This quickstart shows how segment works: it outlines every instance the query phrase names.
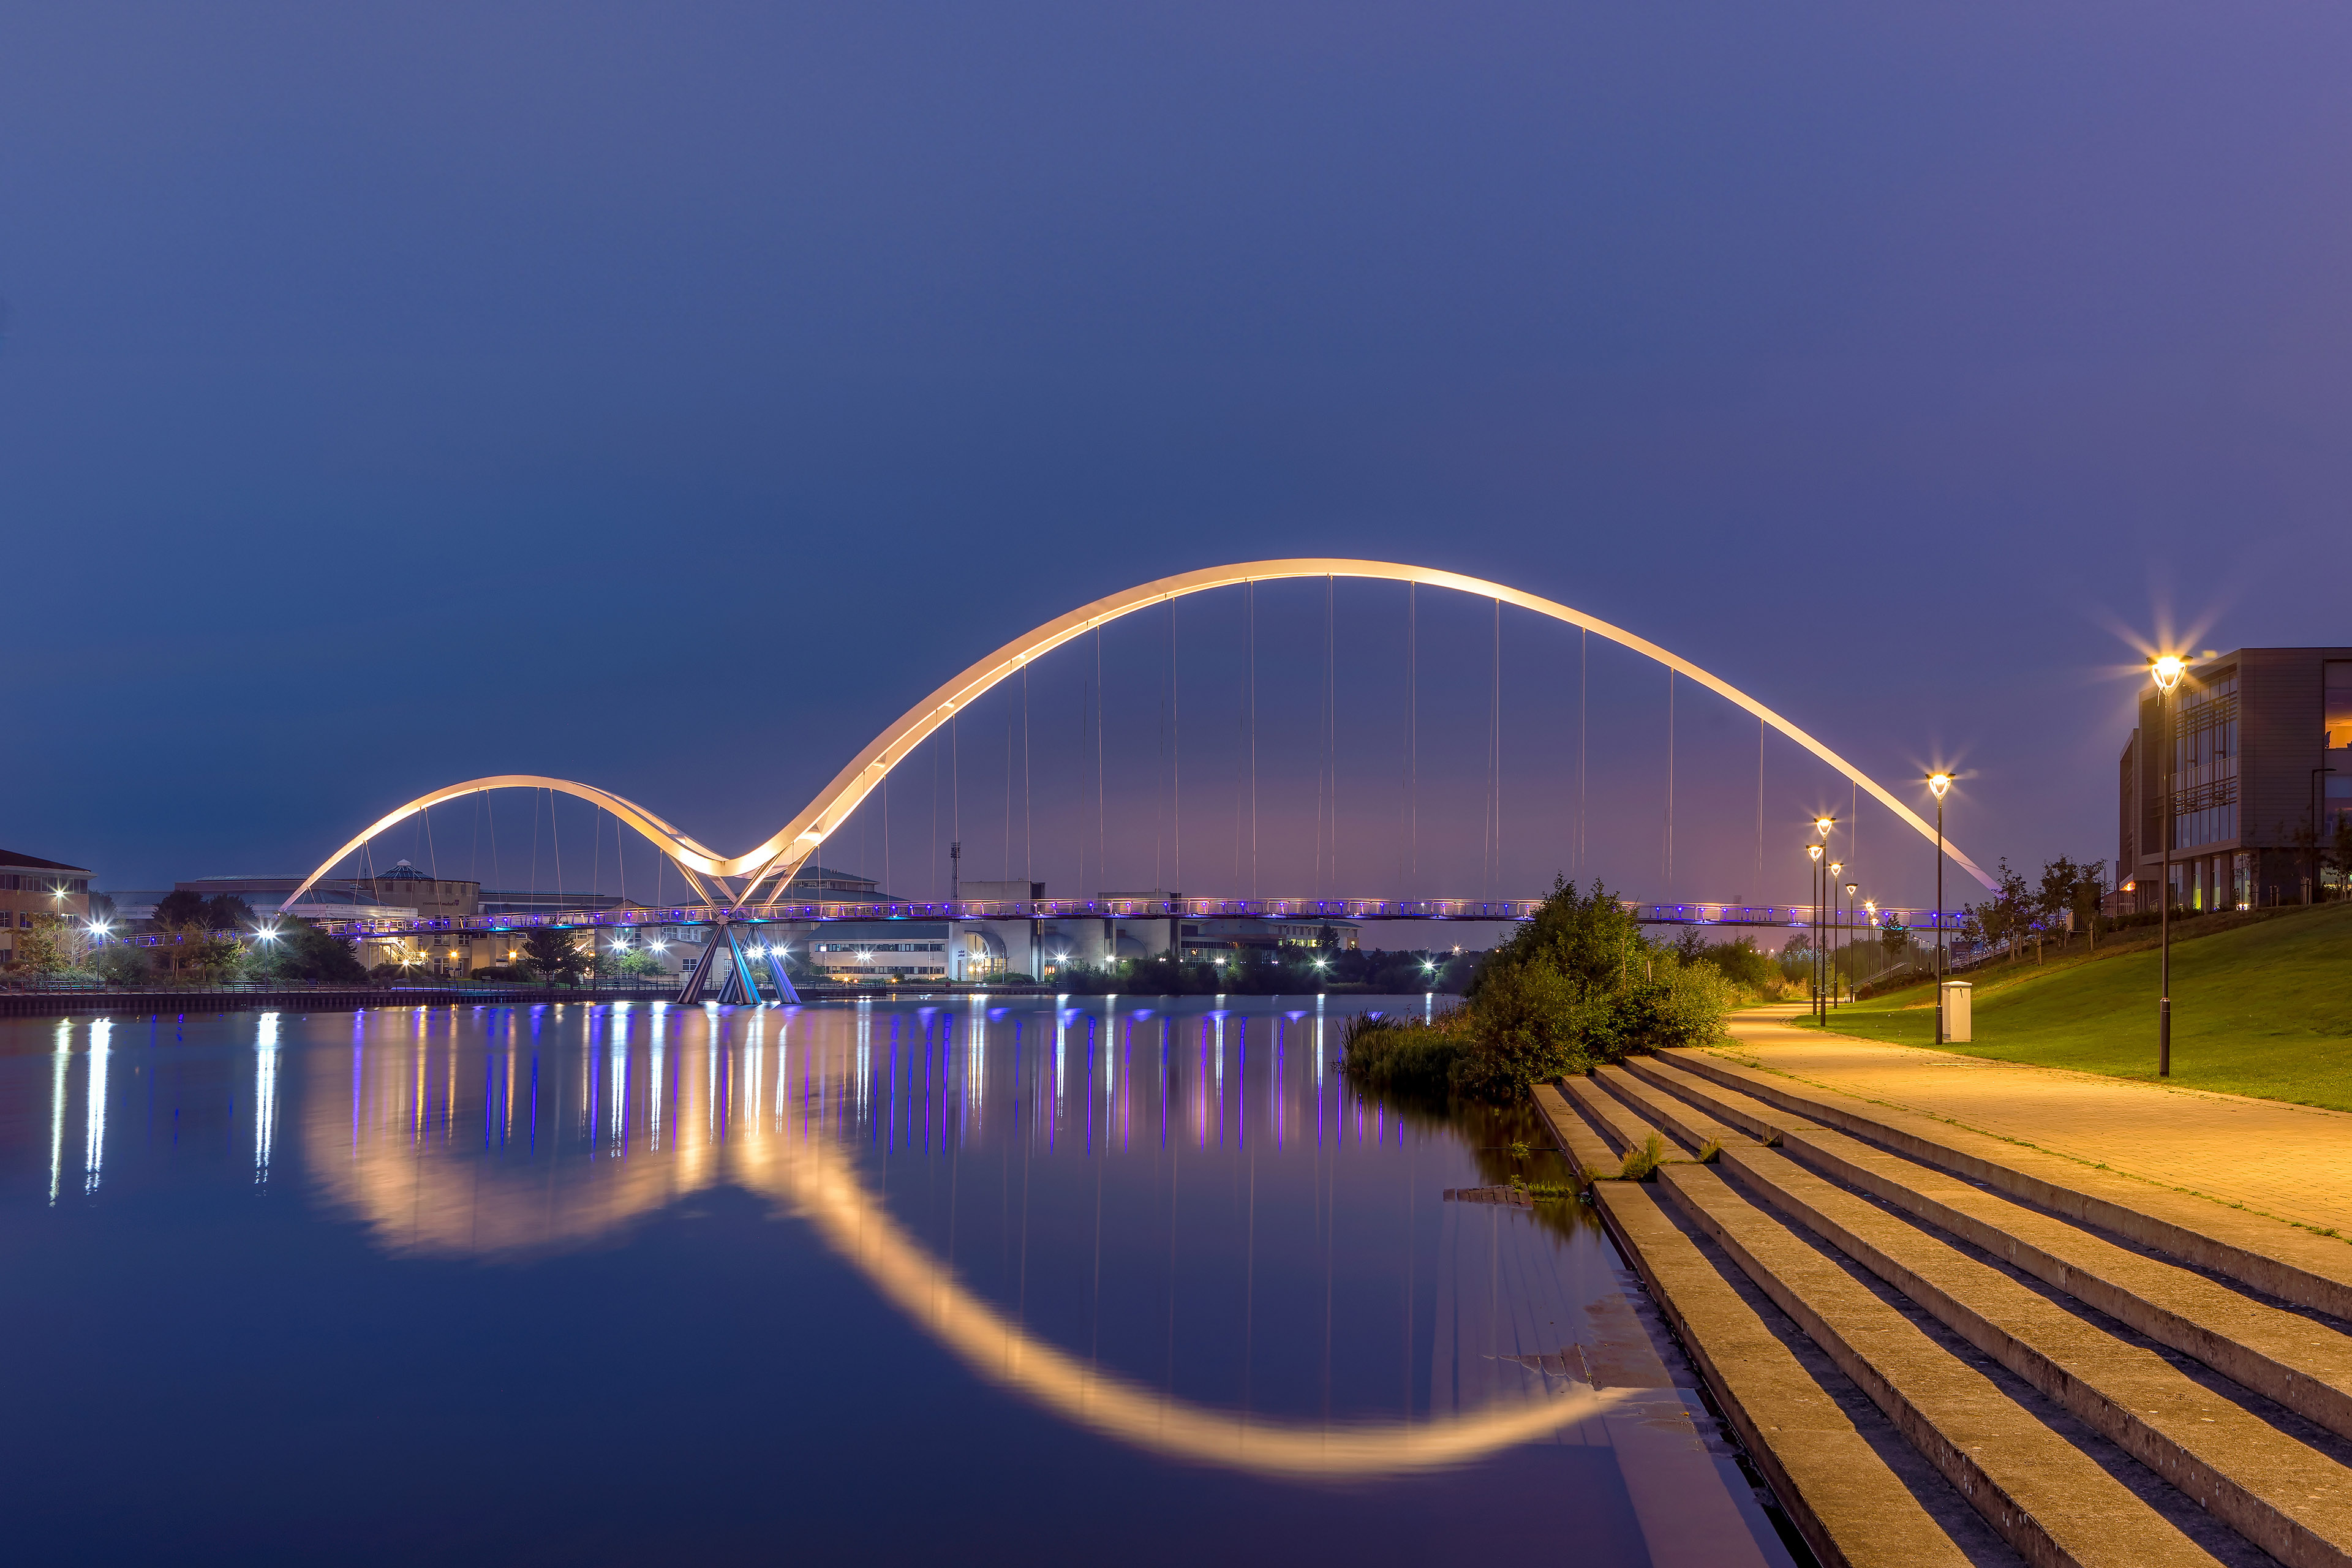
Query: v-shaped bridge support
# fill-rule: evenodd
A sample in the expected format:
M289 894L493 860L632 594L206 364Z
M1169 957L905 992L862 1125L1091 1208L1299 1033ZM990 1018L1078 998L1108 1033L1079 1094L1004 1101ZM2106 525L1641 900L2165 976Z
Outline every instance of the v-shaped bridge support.
M722 943L732 961L730 970L714 999L721 1005L757 1005L761 999L757 990L751 962L731 921L719 927L704 945L702 953L682 984L677 1002L683 1006L699 1004L711 981ZM771 945L762 953L780 1002L797 1005L802 1000L790 980L781 952Z

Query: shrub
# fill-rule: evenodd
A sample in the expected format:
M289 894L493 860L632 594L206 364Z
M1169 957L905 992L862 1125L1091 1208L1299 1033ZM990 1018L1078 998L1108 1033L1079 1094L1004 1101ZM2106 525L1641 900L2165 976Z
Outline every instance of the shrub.
M143 948L120 944L112 944L101 949L93 961L94 970L108 985L122 989L133 989L151 982L153 966L148 951Z
M1457 1015L1450 1015L1434 1025L1368 1014L1349 1020L1342 1033L1342 1072L1365 1088L1443 1098L1450 1091L1455 1065L1462 1054L1462 1042L1449 1025Z
M1704 953L1685 960L1675 948L1651 946L1624 908L1596 881L1587 894L1561 881L1538 913L1481 966L1452 1028L1464 1044L1451 1072L1454 1088L1477 1099L1503 1102L1523 1099L1534 1084L1621 1060L1629 1053L1698 1044L1717 1038L1737 992L1720 965ZM1750 949L1742 963L1764 961Z
M1654 1132L1647 1137L1643 1145L1630 1152L1624 1156L1621 1168L1621 1180L1647 1181L1670 1156L1661 1136Z

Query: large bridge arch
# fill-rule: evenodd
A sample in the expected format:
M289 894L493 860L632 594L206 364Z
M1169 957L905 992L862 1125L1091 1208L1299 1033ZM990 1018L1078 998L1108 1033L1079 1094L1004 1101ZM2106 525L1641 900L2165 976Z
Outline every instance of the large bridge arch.
M749 879L732 901L740 907L768 879L795 871L910 752L966 707L1042 656L1126 616L1190 595L1259 582L1320 577L1382 580L1449 589L1509 605L1602 637L1652 659L1751 713L1840 773L1930 841L1937 840L1936 829L1893 794L1809 732L1721 678L1630 631L1558 602L1487 580L1418 565L1341 558L1293 558L1211 567L1158 579L1091 602L1004 645L945 682L867 743L800 813L765 840L740 856L721 857L641 807L591 786L530 775L504 775L452 785L409 802L357 836L320 867L287 901L288 908L336 864L373 836L434 804L481 789L513 786L553 788L604 806L688 870L704 876ZM1943 850L1989 890L1998 884L1947 838Z

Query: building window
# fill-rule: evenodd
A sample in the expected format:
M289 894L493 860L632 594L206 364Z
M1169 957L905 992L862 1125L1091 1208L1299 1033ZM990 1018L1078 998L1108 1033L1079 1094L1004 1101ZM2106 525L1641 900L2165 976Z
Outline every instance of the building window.
M2176 850L2207 845L2233 842L2238 837L2237 729L2240 710L2235 670L2181 692L2174 712L2171 784Z

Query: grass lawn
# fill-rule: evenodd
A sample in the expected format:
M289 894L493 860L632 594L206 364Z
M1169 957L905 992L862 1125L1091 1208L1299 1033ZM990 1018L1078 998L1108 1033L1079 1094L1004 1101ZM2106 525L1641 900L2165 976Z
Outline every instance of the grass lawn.
M2183 939L2178 927L2172 946L2172 1079L2184 1086L2352 1110L2352 904L2283 911L2218 933ZM2053 949L2046 963L1992 964L1963 977L1974 982L1972 1043L1946 1048L1974 1056L2147 1079L2155 1079L2158 954L2134 931L2130 941L2090 959L2079 941L2064 959ZM1921 986L1835 1010L1832 1031L1906 1045L1933 1047L1932 986Z

